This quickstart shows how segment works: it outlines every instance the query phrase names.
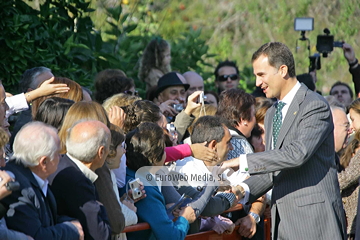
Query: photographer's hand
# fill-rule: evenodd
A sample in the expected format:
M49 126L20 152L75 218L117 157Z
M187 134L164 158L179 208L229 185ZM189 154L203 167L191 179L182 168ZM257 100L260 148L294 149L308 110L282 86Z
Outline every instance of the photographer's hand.
M161 111L165 116L169 116L172 117L177 115L179 113L171 106L169 105L177 104L178 102L174 100L168 100L164 102L159 105L159 107Z
M356 61L355 52L351 46L351 45L348 44L344 42L343 45L343 50L344 56L347 60L349 64L354 63Z
M128 208L136 213L137 212L137 208L135 207L134 203L131 202L127 200L123 200L122 203L123 204L128 207Z
M0 199L2 199L11 194L13 192L8 190L7 191L6 185L5 187L6 183L7 183L13 180L6 171L1 171L0 169Z
M124 193L122 197L120 199L121 202L125 201L123 200L133 201L131 202L135 203L144 198L147 196L146 191L145 192L144 187L142 183L140 185L140 189L142 193L142 196L134 200L133 197L132 193L132 189L130 189L129 188L128 193Z
M201 104L197 102L200 95L203 91L196 91L190 95L187 100L187 105L184 111L186 114L190 116L197 107L201 106Z

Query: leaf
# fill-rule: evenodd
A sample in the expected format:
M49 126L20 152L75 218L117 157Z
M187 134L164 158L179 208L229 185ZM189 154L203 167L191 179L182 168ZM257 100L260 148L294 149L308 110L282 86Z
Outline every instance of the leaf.
M138 24L129 24L128 26L124 28L124 31L128 33L129 33L136 29L137 25Z
M106 8L106 10L112 18L116 20L116 22L118 22L120 18L120 16L122 12L122 6L120 5L114 8Z

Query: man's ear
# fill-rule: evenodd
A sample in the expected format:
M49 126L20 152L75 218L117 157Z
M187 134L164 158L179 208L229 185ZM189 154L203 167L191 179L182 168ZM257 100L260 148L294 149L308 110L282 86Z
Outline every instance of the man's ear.
M282 77L285 78L288 74L288 67L285 65L281 65L279 69L279 71Z
M107 156L105 156L106 152L105 150L105 146L100 146L98 150L98 155L99 159L103 159Z
M40 166L42 170L46 170L47 168L47 162L51 160L49 159L45 156L42 156L39 161L39 166Z
M218 82L219 81L215 81L215 87L218 88L219 87Z
M215 140L211 140L208 144L208 148L216 150L216 148L217 142Z

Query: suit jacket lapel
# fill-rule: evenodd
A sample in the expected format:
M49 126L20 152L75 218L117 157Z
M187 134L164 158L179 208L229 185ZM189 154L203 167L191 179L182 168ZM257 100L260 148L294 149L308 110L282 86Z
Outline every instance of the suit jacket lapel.
M303 101L306 95L307 87L303 84L297 92L293 100L290 105L288 110L281 127L280 130L275 148L275 149L279 149L283 142L285 137L293 123L299 111L300 105Z
M275 112L275 105L273 105L273 106L269 108L266 114L264 124L265 122L265 144L266 150L271 150L272 148L272 138L273 120L272 120L274 116Z

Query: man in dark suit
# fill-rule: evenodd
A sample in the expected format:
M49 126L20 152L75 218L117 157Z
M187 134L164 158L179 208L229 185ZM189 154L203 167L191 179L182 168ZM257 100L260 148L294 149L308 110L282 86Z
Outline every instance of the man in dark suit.
M110 141L110 130L102 123L98 121L84 121L77 124L70 128L66 141L67 154L61 158L57 171L49 178L50 184L58 205L58 212L78 219L83 227L84 231L85 239L107 240L111 238L111 231L106 211L104 207L99 201L98 193L93 183L98 177L94 170L102 167L109 151Z
M271 204L272 208L272 228L273 239L346 239L345 218L339 188L335 160L333 129L333 123L330 109L325 99L298 82L296 78L294 58L288 47L282 43L270 42L262 46L253 54L252 61L257 86L261 88L268 98L277 98L278 100L267 112L265 119L266 151L264 152L240 156L240 170L247 169L252 176L244 182L243 186L246 192L245 200L251 202L272 188Z
M14 141L14 159L8 163L4 169L13 173L16 179L20 184L20 189L1 200L2 204L8 208L5 218L7 223L8 228L25 233L35 239L61 239L65 240L72 239L76 240L83 239L83 233L82 228L79 222L69 217L57 217L56 202L54 197L48 186L47 177L56 171L59 160L60 141L56 129L40 122L33 122L24 126L19 132Z

